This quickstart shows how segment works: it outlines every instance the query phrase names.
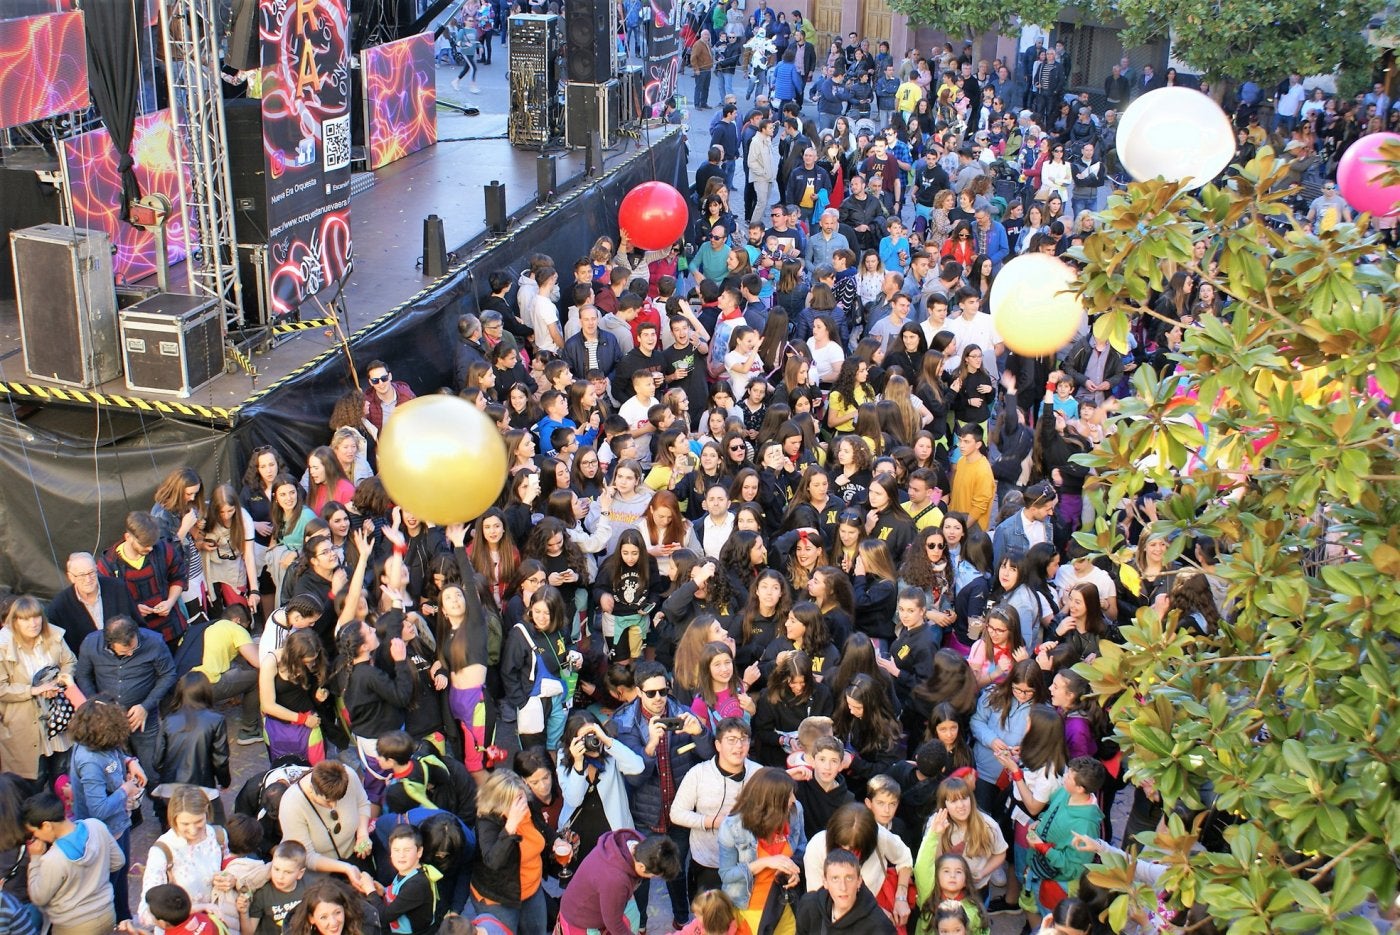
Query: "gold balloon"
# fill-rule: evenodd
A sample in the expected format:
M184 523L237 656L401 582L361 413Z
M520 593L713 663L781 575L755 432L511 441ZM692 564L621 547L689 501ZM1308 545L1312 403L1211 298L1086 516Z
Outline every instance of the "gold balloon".
M437 394L416 398L395 408L381 432L378 447L379 475L393 501L419 518L437 525L466 522L479 516L495 503L507 478L507 455L502 437L490 418L465 400L455 396Z
M1009 349L1025 357L1043 357L1054 353L1069 344L1086 319L1085 311L1078 297L1070 291L1077 274L1070 266L1053 257L1035 253L1018 256L1006 263L993 281L990 297L991 312L995 328Z

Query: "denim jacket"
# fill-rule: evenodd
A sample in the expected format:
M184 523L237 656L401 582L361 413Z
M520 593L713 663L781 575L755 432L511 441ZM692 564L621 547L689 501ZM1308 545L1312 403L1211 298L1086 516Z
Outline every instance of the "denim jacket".
M736 813L727 817L721 825L719 833L719 870L723 890L740 910L747 908L754 881L748 865L757 859L757 838L742 823L742 816ZM792 858L799 868L803 866L803 858L807 843L802 808L799 803L794 803L789 819L789 843L793 851Z

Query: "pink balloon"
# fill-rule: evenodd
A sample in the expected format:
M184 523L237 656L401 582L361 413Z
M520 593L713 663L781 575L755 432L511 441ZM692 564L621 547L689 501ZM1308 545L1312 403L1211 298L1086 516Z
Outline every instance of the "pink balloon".
M644 250L660 250L671 246L682 236L688 223L688 207L684 197L671 185L658 181L649 181L638 186L624 196L619 209L619 229L626 232L632 244Z
M1386 142L1400 142L1400 135L1393 133L1374 133L1362 137L1350 146L1339 161L1337 177L1341 194L1354 209L1381 217L1387 217L1400 212L1400 185L1381 186L1377 180L1386 169L1380 161L1379 147Z

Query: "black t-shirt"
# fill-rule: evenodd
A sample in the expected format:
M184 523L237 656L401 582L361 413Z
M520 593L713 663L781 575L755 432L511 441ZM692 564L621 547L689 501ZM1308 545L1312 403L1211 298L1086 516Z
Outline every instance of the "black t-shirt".
M309 887L321 879L322 875L308 871L295 885L291 891L285 893L277 889L270 881L254 892L250 900L249 916L256 924L255 935L282 935L284 921L302 901L305 893Z
M949 177L944 169L936 162L931 168L926 162L916 167L914 174L914 182L917 187L916 202L924 207L933 207L935 195L940 191L951 188Z
M693 338L686 348L671 347L664 350L661 355L663 361L662 372L668 378L679 370L686 369L687 375L682 379L673 381L668 379L665 385L666 389L676 388L682 390L692 402L693 411L697 408L695 404L707 400L709 392L706 380L707 360L697 349Z

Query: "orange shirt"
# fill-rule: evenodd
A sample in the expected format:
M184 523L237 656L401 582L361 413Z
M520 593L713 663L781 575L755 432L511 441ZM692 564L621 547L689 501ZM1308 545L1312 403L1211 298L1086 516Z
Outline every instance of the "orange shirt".
M545 846L545 841L533 822L528 819L521 822L518 832L520 836L520 892L522 901L530 898L541 887L543 868L542 854Z

